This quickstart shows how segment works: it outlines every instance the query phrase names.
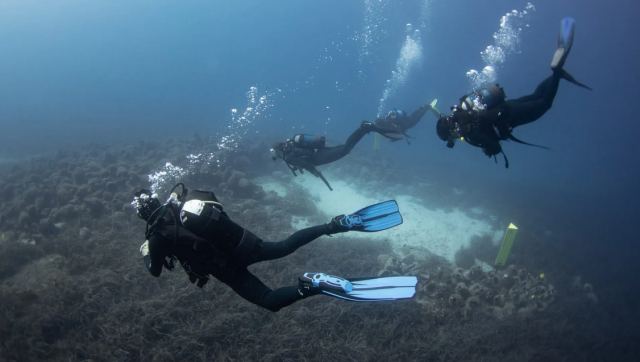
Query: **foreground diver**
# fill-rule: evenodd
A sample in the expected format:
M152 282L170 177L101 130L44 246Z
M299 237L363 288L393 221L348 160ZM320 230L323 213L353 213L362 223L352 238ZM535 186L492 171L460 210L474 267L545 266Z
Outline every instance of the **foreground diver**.
M427 111L432 110L435 106L437 101L435 100L430 103L422 106L409 115L404 111L395 109L389 112L386 117L376 119L374 123L377 128L379 133L393 142L404 139L406 139L408 143L410 136L406 133L409 129L417 125Z
M378 132L377 127L373 123L365 121L349 136L345 144L331 147L326 147L326 140L324 136L316 136L304 134L297 134L292 139L288 139L284 142L279 142L273 145L271 149L273 160L282 159L296 177L298 171L302 174L305 170L322 180L330 190L334 190L324 176L316 167L317 166L330 163L340 159L350 153L357 143L367 134L372 131Z
M562 20L558 44L551 63L552 75L539 84L533 94L512 100L505 100L504 90L497 83L487 86L461 98L459 105L453 107L453 112L449 115L441 115L437 122L437 133L440 139L447 142L447 147L453 148L455 140L461 139L474 146L481 148L486 155L495 159L496 155L501 153L505 161L505 167L509 167L508 160L501 147L500 141L508 140L536 147L544 147L524 142L513 136L512 132L515 127L535 121L550 109L558 89L560 78L564 79L583 88L592 89L577 81L567 72L563 68L564 64L573 44L574 30L574 19L567 17Z
M349 215L340 215L333 218L329 223L307 228L296 232L281 242L266 242L231 220L213 193L199 190L187 190L182 183L172 189L170 199L162 205L156 195L144 189L137 192L132 203L139 217L146 221L146 240L140 248L147 269L154 276L159 277L163 268L172 270L177 259L192 282L203 288L211 275L229 286L244 299L275 312L297 301L313 295L322 294L353 301L375 301L405 299L414 297L417 280L414 276L355 279L350 280L321 273L305 273L299 278L298 285L285 287L273 290L264 285L259 279L247 270L248 266L255 263L283 257L321 236L351 231L375 232L398 226L403 222L396 202L392 200L369 206ZM180 193L174 192L178 187L182 188Z

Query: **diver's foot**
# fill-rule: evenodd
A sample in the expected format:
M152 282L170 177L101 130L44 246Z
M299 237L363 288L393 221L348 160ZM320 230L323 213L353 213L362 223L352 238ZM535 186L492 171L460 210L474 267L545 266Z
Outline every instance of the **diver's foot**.
M397 126L394 128L391 127L394 125L389 124L382 126L376 122L363 121L360 127L369 132L375 132L379 134L384 137L391 139L393 141L404 138L404 136L398 131Z
M339 215L333 218L327 225L329 230L328 230L327 234L333 234L346 232L351 230L354 228L348 222L348 216L343 214L344 215Z
M321 289L317 286L313 284L313 280L312 276L309 276L310 273L306 273L298 278L298 292L302 297L307 297L321 293Z
M307 297L321 293L322 291L339 293L350 292L352 288L352 284L346 279L322 273L314 272L307 272L298 278L298 291L302 296Z
M551 63L551 69L555 71L555 70L560 69L562 68L565 62L568 55L568 51L564 48L557 48L553 56Z
M561 20L561 26L559 35L557 48L554 54L550 65L553 71L558 70L562 68L571 49L572 48L575 30L575 20L570 17L566 17Z
M377 129L377 127L374 122L366 121L362 121L360 127L368 131L373 131Z

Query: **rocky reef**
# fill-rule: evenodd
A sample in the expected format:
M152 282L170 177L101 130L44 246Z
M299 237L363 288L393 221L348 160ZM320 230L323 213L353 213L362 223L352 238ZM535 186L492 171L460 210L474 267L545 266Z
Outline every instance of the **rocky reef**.
M514 264L498 271L475 265L464 269L426 252L395 255L387 242L350 238L348 248L342 237L324 238L305 247L287 258L254 266L252 270L271 286L294 285L297 275L305 271L329 271L338 275L356 276L418 274L420 281L416 300L394 303L350 303L319 297L308 299L274 314L246 302L221 283L210 283L201 290L192 286L181 271L167 272L157 279L147 274L137 253L145 225L136 218L129 205L134 190L150 185L147 176L168 161L180 164L201 139L128 145L90 146L16 164L3 164L0 181L3 204L0 214L0 360L266 360L539 360L588 359L590 351L584 348L602 338L581 316L584 312L597 320L602 313L594 287L578 278L571 287L554 287L553 280ZM280 240L292 232L291 219L302 216L321 223L313 202L293 185L285 198L260 187L255 178L272 171L262 147L257 146L229 156L224 167L203 167L179 179L191 187L213 190L234 220L268 240ZM571 333L571 341L561 337Z

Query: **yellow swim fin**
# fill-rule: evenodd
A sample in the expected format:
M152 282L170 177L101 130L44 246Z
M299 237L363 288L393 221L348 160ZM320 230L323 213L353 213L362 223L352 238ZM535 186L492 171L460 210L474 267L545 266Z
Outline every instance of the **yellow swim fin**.
M517 234L518 228L514 223L510 223L508 227L505 232L501 245L495 260L495 266L498 267L505 266L506 263L511 251L514 242Z
M434 99L430 104L430 109L435 116L439 118L442 117L442 113L438 110L437 105L438 100L436 99Z

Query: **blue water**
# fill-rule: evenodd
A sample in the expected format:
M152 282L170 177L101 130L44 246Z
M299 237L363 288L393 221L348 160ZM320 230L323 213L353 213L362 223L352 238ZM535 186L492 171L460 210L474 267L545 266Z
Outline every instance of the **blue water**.
M226 128L234 108L245 109L247 92L254 85L260 95L267 95L271 108L251 123L247 140L257 133L277 140L301 131L327 134L330 141L339 142L363 119L374 119L408 33L407 22L419 31L420 58L386 100L384 107L411 110L436 97L444 111L471 88L465 72L485 66L479 53L493 42L492 34L498 30L500 17L513 9L525 9L526 1L498 0L487 2L454 0L410 1L236 1L232 2L116 1L105 2L4 0L0 4L0 158L22 157L95 141L112 142L195 134L212 135ZM571 234L560 260L569 270L586 276L600 287L605 303L632 305L638 301L637 262L640 252L636 230L638 204L637 187L640 183L637 104L640 75L640 43L634 39L640 28L636 19L640 6L635 0L601 1L569 0L560 2L534 1L535 8L520 36L516 52L509 55L496 73L509 98L526 95L547 75L561 18L571 14L577 21L576 41L566 67L576 78L594 87L591 93L563 81L552 109L541 120L516 130L519 138L551 147L551 152L514 144L504 146L513 166L508 171L465 144L449 150L436 137L431 115L410 132L416 137L411 144L384 145L384 151L393 154L406 170L432 180L474 190L484 202L518 220L535 220L540 227L569 229Z

